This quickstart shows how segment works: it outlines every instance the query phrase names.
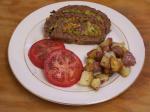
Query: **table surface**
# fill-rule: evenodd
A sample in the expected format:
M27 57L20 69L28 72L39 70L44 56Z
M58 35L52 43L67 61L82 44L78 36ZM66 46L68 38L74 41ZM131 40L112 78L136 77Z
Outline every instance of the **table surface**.
M0 0L0 57L0 112L34 112L32 111L41 112L51 112L49 111L57 112L61 111L62 112L89 112L93 111L98 112L137 112L150 112L150 72L149 68L150 62L150 34L150 0L90 0L98 3L105 5L114 9L118 11L124 15L131 20L138 29L143 37L146 50L146 54L145 63L143 68L138 78L132 86L126 91L117 97L112 100L106 102L93 105L89 106L83 106L77 107L60 105L43 100L35 96L22 87L19 83L15 78L9 66L8 61L8 57L7 50L10 38L14 30L20 21L29 14L33 11L41 7L51 3L63 1L64 0Z

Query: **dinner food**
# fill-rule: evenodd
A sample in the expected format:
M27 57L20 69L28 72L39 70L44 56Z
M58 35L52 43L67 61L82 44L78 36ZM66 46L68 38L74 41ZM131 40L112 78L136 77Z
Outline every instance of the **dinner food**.
M55 41L50 39L42 39L44 40L40 40L33 44L30 49L28 55L32 63L36 66L40 68L44 68L44 61L46 58L48 53L54 50L59 49L64 49L65 47L63 43L59 41Z
M46 78L51 84L62 87L68 87L73 85L79 81L83 70L83 66L79 58L71 51L67 50L62 42L54 40L48 39L44 39L38 41L32 45L28 53L29 58L34 65L40 68L44 69L44 74Z
M81 74L83 70L83 67L81 62L79 58L72 52L66 49L57 49L59 50L55 50L49 54L45 61L44 66L44 73L47 79L50 83L55 85L58 86L63 87L67 87L71 86L76 83L80 80Z
M107 34L108 32L109 34L111 24L109 18L102 12L93 8L87 6L79 5L69 5L56 10L58 11L53 11L51 14L47 19L44 26L44 30L45 36L48 36L54 39L60 40L68 43L83 44L98 44L104 40Z
M94 90L98 90L103 83L109 80L113 73L119 73L121 76L126 77L130 74L131 66L135 65L136 61L132 53L125 47L124 43L113 42L112 38L109 38L104 41L105 37L110 30L111 23L108 17L102 12L93 8L87 6L77 5L71 5L60 8L56 11L53 11L51 15L47 19L44 25L44 31L45 35L52 39L44 39L39 41L32 45L31 49L29 51L28 55L32 63L36 66L40 68L44 69L44 75L49 83L61 87L69 87L79 82L79 85L90 87L94 89ZM72 51L65 49L63 42L78 44L98 44L98 47L92 50L87 53L86 64L84 68L79 58Z
M86 64L80 80L79 83L80 85L84 86L88 86L96 90L98 90L99 89L101 84L109 80L109 77L111 77L113 73L117 73L121 75L122 77L126 77L130 74L131 68L132 65L133 67L136 63L135 57L133 55L125 46L124 43L121 43L113 42L112 38L109 38L105 40L105 41L98 45L98 47L93 50L92 50L87 53Z
M91 81L93 78L93 73L92 72L84 71L83 70L82 74L79 84L86 86L89 86L91 82Z
M79 81L79 84L83 86L87 86L93 88L94 90L98 90L100 88L101 84L109 80L113 73L119 73L121 76L126 77L129 75L131 70L131 66L135 65L136 61L132 53L125 47L124 43L121 43L113 42L112 38L108 38L100 44L99 43L98 47L92 50L87 53L86 64L83 72L83 66L79 58L71 51L67 50L62 42L54 40L48 39L39 40L39 41L33 44L29 51L28 55L32 63L36 66L40 68L44 69L44 74L46 78L51 84L62 87L69 87L75 84Z

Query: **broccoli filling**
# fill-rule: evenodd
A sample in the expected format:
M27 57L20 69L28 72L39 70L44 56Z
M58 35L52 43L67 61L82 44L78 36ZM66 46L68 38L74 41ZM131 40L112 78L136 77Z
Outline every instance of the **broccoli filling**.
M50 26L49 29L49 33L52 33L54 29L56 29L61 26L57 24L61 24L62 22L62 31L65 33L74 34L72 35L81 36L79 35L84 36L97 37L101 36L101 28L97 25L90 22L87 17L80 17L82 18L75 17L67 18L63 17L59 19L58 19L56 23L52 23L54 24ZM71 12L75 11L80 12L80 10L64 10L68 12L72 11ZM88 14L92 14L94 13L88 10L84 13Z
M99 27L97 25L93 24L88 21L86 24L85 30L83 31L81 35L92 36L100 36L101 35L101 31Z
M70 9L68 10L64 10L63 13L75 13L80 14L91 15L95 15L95 13L89 10L83 11L75 9Z
M101 30L96 24L92 24L92 23L88 21L81 23L83 22L78 23L73 21L69 21L71 22L66 22L63 26L63 32L70 33L68 34L73 34L79 36L77 35L88 36L100 36L101 34ZM69 19L71 19L70 17Z

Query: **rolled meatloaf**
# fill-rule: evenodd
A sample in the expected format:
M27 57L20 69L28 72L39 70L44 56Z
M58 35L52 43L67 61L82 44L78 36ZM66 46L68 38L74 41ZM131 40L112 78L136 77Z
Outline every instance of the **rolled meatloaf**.
M51 12L51 14L46 20L44 27L44 32L45 36L47 36L53 39L60 40L68 43L83 44L97 44L103 41L110 30L111 23L108 17L102 12L93 8L87 7L89 6L75 5L70 5L61 8L56 11Z

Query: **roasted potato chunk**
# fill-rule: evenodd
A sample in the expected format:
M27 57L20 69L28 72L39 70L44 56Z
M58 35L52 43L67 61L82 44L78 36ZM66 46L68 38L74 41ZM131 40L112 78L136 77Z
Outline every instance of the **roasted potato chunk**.
M112 38L109 38L104 41L99 45L104 53L105 53L111 50L110 48L112 44Z
M92 58L87 58L86 63L87 64L92 64L96 61Z
M92 72L94 71L94 63L90 63L92 64L86 64L85 69L84 67L85 71Z
M85 69L85 71L84 71L80 81L79 84L84 86L88 86L94 89L94 90L98 90L103 83L109 80L110 77L115 73L119 73L122 77L126 77L130 74L131 70L130 66L132 66L136 64L136 62L135 58L131 52L125 47L125 43L112 42L112 40L110 37L103 42L95 49L90 51L87 55L87 59Z
M105 52L105 56L110 57L115 57L117 56L113 53L115 52L110 51L106 53Z
M110 51L111 50L109 46L104 46L103 48L102 46L102 51L105 53Z
M113 72L110 67L108 70L108 68L104 68L103 73L108 74L112 74Z
M110 58L108 56L104 55L102 58L101 62L100 63L101 66L108 69L110 68Z
M127 51L128 52L125 52L122 60L124 65L127 66L132 66L136 64L136 62L135 58L131 52Z
M124 77L126 77L130 74L131 70L131 68L129 67L123 66L121 70L119 72L120 75Z
M125 47L125 43L123 42L120 43L114 42L112 43L112 47L118 46L122 48L123 52L125 52L129 50Z
M123 42L113 42L112 45L112 47L116 46L125 47L125 43Z
M111 70L114 72L119 72L120 68L121 70L122 65L120 61L116 58L115 57L111 57L110 60Z
M96 61L100 61L102 58L104 54L101 48L102 47L98 47L96 53L95 61L96 59Z
M116 57L121 58L123 57L124 53L124 51L122 47L118 46L115 46L110 49L115 53Z
M83 71L80 79L79 84L83 86L89 86L93 78L93 73L92 72L84 71Z
M90 86L95 90L98 90L100 88L101 82L100 78L94 78L91 82Z
M108 46L110 47L112 44L112 38L107 38L106 40L102 42L99 46L103 48L103 47Z
M94 78L97 78L101 73L102 72L97 72L93 74Z
M95 50L92 50L87 53L87 57L89 58L93 58L93 60L96 56L97 49L93 49Z
M102 69L99 62L94 62L94 67L93 71L94 73L99 72L103 71L102 70Z
M100 78L101 82L102 83L109 80L109 74L105 74L101 73L102 74L96 74L95 78L96 76L96 78Z

